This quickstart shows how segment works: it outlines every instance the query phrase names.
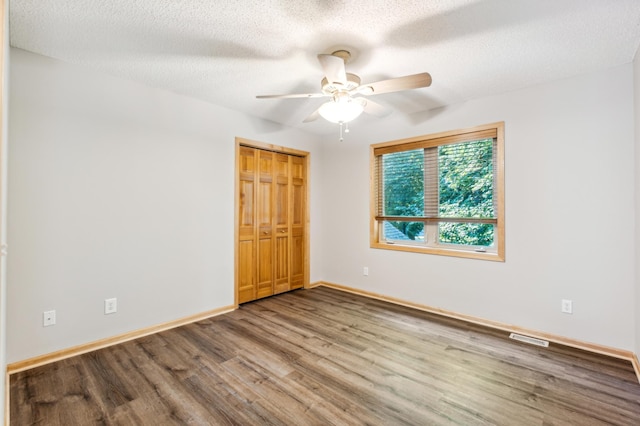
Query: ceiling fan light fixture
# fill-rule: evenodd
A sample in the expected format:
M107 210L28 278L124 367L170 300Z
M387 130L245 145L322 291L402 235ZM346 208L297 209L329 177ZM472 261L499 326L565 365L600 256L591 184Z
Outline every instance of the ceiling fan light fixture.
M341 98L341 99L329 101L324 104L319 108L318 112L325 120L335 123L347 123L358 117L364 111L364 104L358 101L350 98Z

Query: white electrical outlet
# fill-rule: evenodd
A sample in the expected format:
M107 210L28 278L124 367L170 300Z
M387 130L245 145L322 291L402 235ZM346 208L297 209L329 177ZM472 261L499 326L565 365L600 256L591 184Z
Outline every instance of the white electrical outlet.
M368 267L364 267L363 270L363 274L364 276L368 276L369 274L369 269Z
M562 302L561 307L561 311L564 313L572 314L572 302L571 300L563 299Z
M51 326L56 324L56 312L55 310L51 310L49 311L45 311L43 314L43 325L44 327Z
M117 298L111 298L109 299L105 299L104 304L104 312L105 314L109 314L116 313L117 311Z

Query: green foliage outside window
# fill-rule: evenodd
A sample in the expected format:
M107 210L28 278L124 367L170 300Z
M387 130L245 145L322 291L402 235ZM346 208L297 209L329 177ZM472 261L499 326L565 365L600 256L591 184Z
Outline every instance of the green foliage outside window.
M438 216L442 218L495 218L493 194L493 139L486 139L478 141L438 146ZM387 154L383 156L384 190L384 214L388 216L424 216L425 166L423 149ZM441 243L484 246L492 246L494 239L494 226L490 224L446 222L445 219L439 222L438 238ZM390 223L409 239L414 240L423 238L424 222L413 222L395 221Z
M444 217L494 218L493 186L493 160L492 139L480 141L440 146L438 156L439 178L439 216ZM467 245L489 246L493 243L494 235L494 226L489 224L440 222L439 235L440 242Z
M384 182L384 209L385 215L394 216L424 216L424 150L404 151L383 156ZM412 222L392 221L392 225L411 240L415 240L423 231L424 223L420 222Z

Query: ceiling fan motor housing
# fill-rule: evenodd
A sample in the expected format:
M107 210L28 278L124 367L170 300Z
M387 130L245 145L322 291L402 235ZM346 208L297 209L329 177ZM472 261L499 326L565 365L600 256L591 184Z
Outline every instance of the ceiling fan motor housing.
M342 91L350 91L360 86L361 81L360 77L354 74L350 73L346 73L347 79L345 83L337 82L329 82L326 77L322 79L321 84L323 94L331 95L337 92Z

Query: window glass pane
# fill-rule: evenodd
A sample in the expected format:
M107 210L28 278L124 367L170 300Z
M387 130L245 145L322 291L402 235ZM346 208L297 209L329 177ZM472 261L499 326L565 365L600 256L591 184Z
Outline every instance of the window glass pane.
M486 139L478 141L440 146L439 150L438 161L440 188L439 199L439 217L474 218L493 218L495 213L493 199L493 139ZM444 243L481 246L492 246L494 238L494 226L490 224L474 224L441 222L439 226L439 242Z
M424 223L420 222L383 221L383 230L385 239L389 241L404 241L408 242L411 241L424 242Z
M422 149L387 154L382 156L384 198L383 215L392 216L424 216L424 153Z
M494 240L494 224L461 223L440 222L439 227L439 243L466 245L481 246L488 247L493 246Z
M439 182L439 217L475 218L494 218L493 187L493 139L487 139L478 141L440 146L438 156Z

